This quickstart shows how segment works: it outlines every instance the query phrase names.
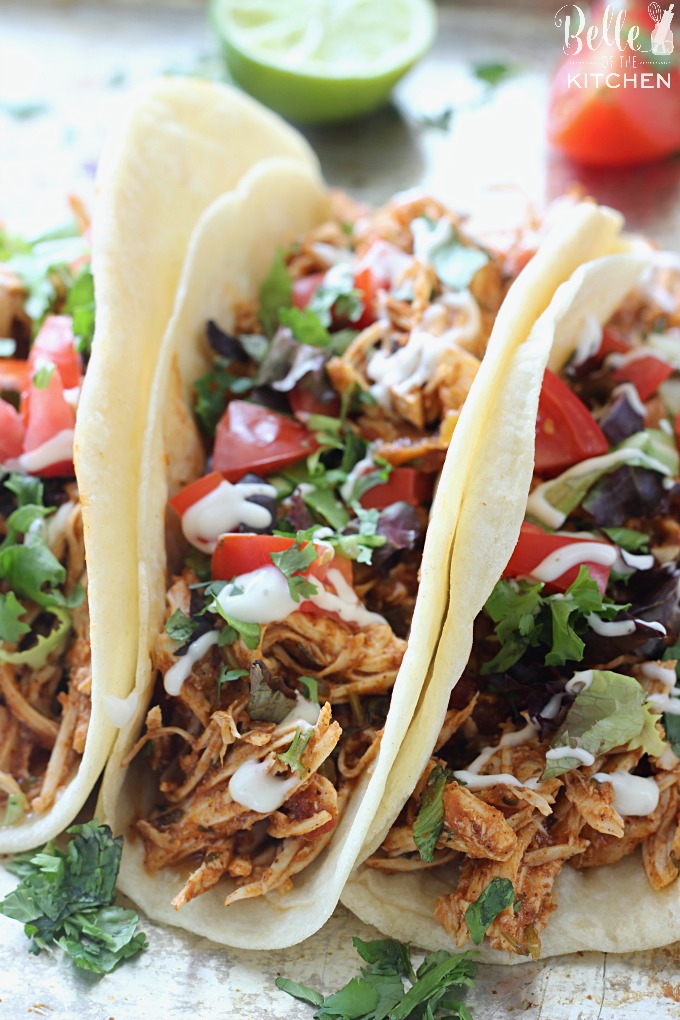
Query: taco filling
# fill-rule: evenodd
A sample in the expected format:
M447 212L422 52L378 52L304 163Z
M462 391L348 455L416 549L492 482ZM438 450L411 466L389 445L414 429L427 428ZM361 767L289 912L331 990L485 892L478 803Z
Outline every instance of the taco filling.
M542 931L557 906L554 883L563 867L586 869L610 866L641 847L641 865L654 891L676 883L680 866L680 616L677 597L680 568L679 400L680 336L680 272L676 263L657 255L655 265L604 327L589 319L573 357L558 373L545 370L536 429L535 474L516 550L475 624L473 649L462 678L452 692L445 721L427 768L393 828L366 865L386 873L440 868L452 890L436 900L435 917L458 946L487 939L493 948L538 957Z
M144 750L158 778L154 806L135 821L148 869L180 868L187 881L172 903L178 909L228 876L234 881L225 904L286 888L328 845L348 797L377 755L392 689L404 654L418 588L418 573L432 492L459 414L480 363L496 314L521 258L495 255L466 238L457 219L432 199L396 201L373 215L338 196L336 217L275 256L256 302L237 307L234 328L228 333L210 321L205 331L215 364L194 386L194 417L209 454L209 472L171 496L170 525L182 530L186 551L183 570L173 577L167 594L165 629L155 645L156 697L143 734L127 760Z
M85 556L79 500L73 465L73 441L76 411L93 332L94 306L88 247L80 233L88 231L84 221L81 230L64 232L27 242L0 232L0 459L0 828L19 825L26 817L47 813L76 771L84 749L90 714L91 675Z

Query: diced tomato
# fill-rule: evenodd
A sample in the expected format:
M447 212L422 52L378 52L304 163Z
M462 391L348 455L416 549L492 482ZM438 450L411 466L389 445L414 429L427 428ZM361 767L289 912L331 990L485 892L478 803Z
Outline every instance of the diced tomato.
M316 450L318 445L311 434L297 421L258 405L244 401L232 401L228 406L217 427L212 466L230 482L237 481L250 471L259 474L266 474L298 462Z
M601 0L588 14L588 24L600 31L597 40L597 67L587 62L594 57L585 46L579 58L573 53L564 58L554 80L549 97L548 130L549 141L572 159L584 164L607 166L633 166L668 156L680 150L680 76L677 67L650 62L643 51L634 54L635 67L622 66L634 55L626 43L628 31L634 26L638 27L644 51L650 51L650 34L656 27L649 13L652 5L643 0L628 0L618 5L625 20L622 36L625 48L623 56L612 37L613 27L610 21L608 42L603 39L603 17L606 9L616 7L606 0ZM624 76L648 74L652 77L660 71L670 77L670 87L624 87ZM592 77L595 70L603 71L596 85Z
M405 502L413 506L417 506L430 501L434 486L434 475L428 474L411 467L397 467L392 469L388 481L370 489L360 498L359 502L364 509L375 509L382 510L397 502Z
M598 360L602 360L608 355L612 353L627 353L631 348L631 343L629 342L616 331L605 327L602 334L602 340L596 356Z
M377 296L379 288L379 283L374 274L370 268L366 268L359 271L355 277L355 287L361 292L364 308L360 317L357 321L351 324L356 328L360 330L364 329L376 321L376 314Z
M0 399L0 463L19 457L23 450L24 432L24 424L18 411L8 402Z
M617 383L630 382L635 386L641 400L645 401L652 397L662 383L673 374L674 369L663 360L653 355L646 355L627 362L615 371L613 378Z
M323 281L325 273L320 272L301 277L293 282L293 293L292 298L294 306L300 309L305 309Z
M588 409L560 378L547 369L544 376L539 405L536 429L535 472L541 476L550 477L585 459L605 454L609 448L607 439Z
M224 480L222 474L214 471L203 476L185 487L169 500L170 504L181 517L190 507L216 489Z
M326 403L322 402L315 397L313 393L302 385L298 384L288 394L290 405L295 416L304 422L309 415L324 415L337 418L341 409L341 403L339 398L335 398Z
M271 554L284 551L293 546L295 539L291 537L253 534L247 533L229 533L219 537L212 559L211 572L213 579L228 580L272 564ZM329 560L325 560L326 548L320 545L314 545L320 559L313 561L308 570L304 572L324 583L329 569L338 569L348 584L352 585L352 572L351 561L344 557L336 556Z
M75 428L75 413L73 407L64 399L64 388L58 372L54 370L46 388L39 389L32 382L28 391L27 408L27 422L24 447L25 452L29 452L41 446L62 431Z
M82 364L80 356L76 350L71 317L63 315L52 315L45 319L32 346L29 361L32 370L42 361L52 362L59 372L64 388L69 389L79 386L82 380Z
M680 413L678 413L675 418L674 428L676 440L676 444L680 452Z
M549 555L559 549L578 543L597 546L609 545L581 539L576 535L570 537L546 533L538 526L524 521L522 525L518 542L508 564L503 573L503 577L518 578L531 578L535 576L532 572ZM576 580L581 563L571 567L556 579L545 584L545 589L549 592L564 592ZM605 592L611 570L610 566L592 562L584 559L583 564L588 567L591 577L596 583L601 594Z
M21 393L26 391L29 384L31 373L28 361L20 359L16 359L0 358L0 392L4 392Z

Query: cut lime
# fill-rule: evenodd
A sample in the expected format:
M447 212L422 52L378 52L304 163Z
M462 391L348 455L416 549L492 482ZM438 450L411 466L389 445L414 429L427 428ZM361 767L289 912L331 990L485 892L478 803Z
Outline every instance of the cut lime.
M385 103L395 83L431 47L436 31L436 12L433 0L210 0L211 20L222 45L226 62L234 80L257 99L293 120L316 122L350 119L373 110Z

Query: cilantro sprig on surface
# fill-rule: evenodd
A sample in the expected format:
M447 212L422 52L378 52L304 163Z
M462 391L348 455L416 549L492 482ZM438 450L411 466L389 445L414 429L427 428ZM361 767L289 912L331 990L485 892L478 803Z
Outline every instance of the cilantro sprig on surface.
M413 966L410 947L391 939L365 941L353 937L353 946L367 966L361 967L361 976L353 978L339 991L327 997L308 986L283 978L276 978L276 986L296 998L317 1007L314 1017L318 1020L401 1020L472 1020L472 1014L462 1001L468 988L474 987L475 964L467 953L452 955L442 950L428 954L416 970Z
M135 933L139 920L136 912L113 905L114 891L122 853L122 838L113 839L110 828L94 822L73 826L67 832L73 836L64 852L50 842L43 849L15 856L6 867L21 879L19 886L0 902L0 912L6 916L23 923L26 935L31 939L30 952L37 954L53 945L58 945L71 957L77 967L98 974L109 973L125 959L132 957L148 946L144 933Z
M544 660L546 665L562 665L569 661L581 662L585 646L583 638L588 628L588 616L593 613L606 620L611 620L630 606L604 602L597 586L585 565L581 565L578 576L564 594L542 596L543 584L501 579L496 585L484 608L496 625L495 632L501 646L497 655L482 667L482 673L503 672L513 666L529 648L541 646L547 649Z

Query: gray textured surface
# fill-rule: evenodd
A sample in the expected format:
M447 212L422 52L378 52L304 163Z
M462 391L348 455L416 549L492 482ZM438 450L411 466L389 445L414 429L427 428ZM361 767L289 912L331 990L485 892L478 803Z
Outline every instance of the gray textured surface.
M623 209L632 226L677 249L680 243L680 161L618 174L580 173L544 149L543 122L547 77L559 53L551 4L508 4L500 10L481 4L443 8L436 50L397 89L395 105L357 126L311 129L307 135L320 153L328 181L370 201L381 201L398 189L424 184L460 208L474 208L490 187L520 188L538 203L579 180L591 194ZM171 7L49 7L0 2L0 99L37 107L34 115L20 120L0 105L0 217L16 228L39 229L65 218L65 193L91 194L93 171L107 124L128 84L167 70L213 73L219 66L201 11ZM137 1020L142 1017L243 1018L277 1017L286 1020L311 1016L312 1010L276 991L273 981L281 973L331 992L357 970L351 935L370 937L370 931L341 909L318 935L294 949L263 955L226 951L200 939L142 922L152 945L138 961L99 981L77 973L57 956L29 957L20 926L0 916L0 1020L28 1017ZM680 1017L679 948L623 958L583 955L511 968L483 967L473 999L476 1020L520 1016L532 1020L665 1020ZM489 91L471 75L472 64L495 60L518 65L518 74L500 88ZM431 123L449 108L453 110L447 131ZM0 895L11 887L12 879L0 869Z

